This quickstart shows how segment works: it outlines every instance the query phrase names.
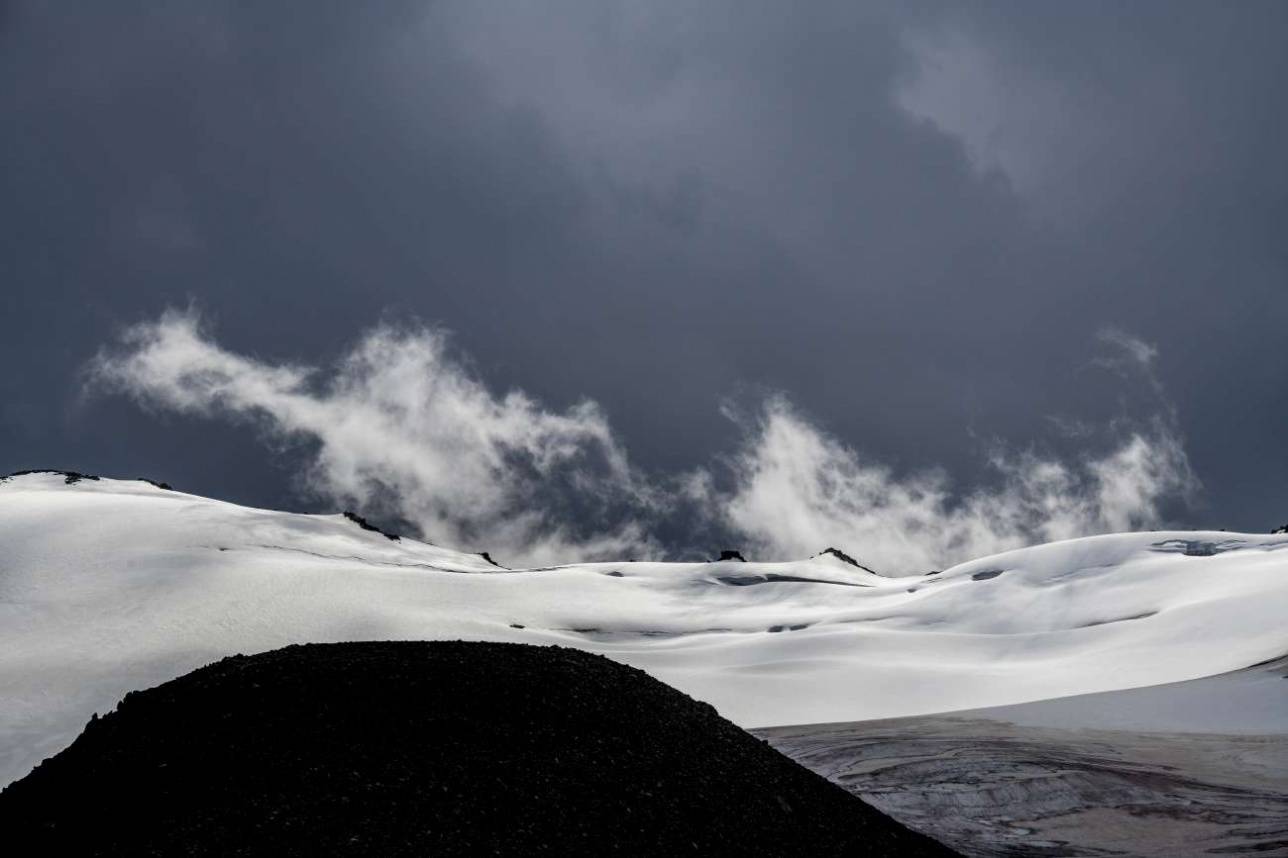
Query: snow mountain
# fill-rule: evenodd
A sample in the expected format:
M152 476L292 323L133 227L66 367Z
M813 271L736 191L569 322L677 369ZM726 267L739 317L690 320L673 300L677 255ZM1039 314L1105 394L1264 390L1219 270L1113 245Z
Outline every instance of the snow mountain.
M470 639L555 644L593 651L645 670L746 727L852 721L931 714L1178 682L1234 671L1288 654L1288 535L1181 532L1115 534L1041 545L975 560L924 576L889 578L864 570L840 549L791 562L597 563L507 571L487 558L373 530L357 517L297 514L249 508L175 491L150 482L29 473L0 480L0 784L9 783L70 742L93 713L108 711L128 691L156 685L228 655L266 651L293 643L374 640Z

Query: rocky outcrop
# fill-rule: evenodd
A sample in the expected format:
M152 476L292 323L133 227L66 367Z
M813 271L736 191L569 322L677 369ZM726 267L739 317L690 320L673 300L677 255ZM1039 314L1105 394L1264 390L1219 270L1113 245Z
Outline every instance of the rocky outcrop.
M391 540L396 541L402 539L398 534L390 533L371 523L363 517L351 511L347 510L343 512L344 517L355 523L364 530L371 531L382 535Z
M96 475L86 474L70 470L46 469L30 469L12 472L3 479L36 474L52 474L65 477L65 484L71 485L83 480L97 481L101 478Z
M872 569L861 564L850 555L834 547L829 547L815 556L830 555L848 564L875 575L878 574Z

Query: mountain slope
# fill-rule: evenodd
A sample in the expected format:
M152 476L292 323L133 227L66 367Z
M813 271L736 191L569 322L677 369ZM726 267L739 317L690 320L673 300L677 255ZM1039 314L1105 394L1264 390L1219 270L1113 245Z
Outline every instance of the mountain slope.
M127 691L170 679L220 657L309 641L452 638L559 644L591 650L646 670L745 726L814 723L924 714L1184 680L1238 669L1288 652L1288 537L1220 533L1147 533L1095 537L1018 550L916 578L883 578L831 554L789 563L599 563L520 571L505 571L485 559L408 539L393 540L341 516L312 516L250 509L130 480L68 480L55 474L33 474L0 481L0 783L14 779L67 744L92 712L106 710Z
M297 646L249 657L233 657L125 699L117 711L92 721L73 745L0 793L0 823L10 849L27 844L46 854L107 855L525 855L686 854L908 856L948 856L950 851L906 829L717 716L712 709L631 668L572 649L487 643L371 642Z

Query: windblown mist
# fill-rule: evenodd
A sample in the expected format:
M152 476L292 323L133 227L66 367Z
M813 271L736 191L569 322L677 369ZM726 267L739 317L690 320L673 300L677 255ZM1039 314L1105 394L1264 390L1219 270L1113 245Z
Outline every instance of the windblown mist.
M988 486L961 494L943 469L902 475L846 444L793 406L787 393L770 394L749 409L713 403L741 428L742 443L706 466L680 473L648 473L635 466L604 409L589 399L558 411L519 391L496 392L451 347L448 333L432 328L382 325L365 332L337 364L325 368L269 363L222 349L193 312L170 311L155 321L136 325L91 364L88 383L95 389L125 393L152 407L257 424L266 443L302 442L311 453L302 488L336 505L349 505L412 524L423 538L456 548L486 548L513 563L537 564L601 558L691 556L711 550L710 538L727 539L765 559L791 559L837 545L876 569L895 574L923 571L1025 544L1162 525L1161 503L1186 499L1197 485L1167 409L1145 422L1122 421L1072 462L1020 450L994 449L987 461L995 477ZM1120 331L1106 331L1096 361L1150 379L1154 348Z

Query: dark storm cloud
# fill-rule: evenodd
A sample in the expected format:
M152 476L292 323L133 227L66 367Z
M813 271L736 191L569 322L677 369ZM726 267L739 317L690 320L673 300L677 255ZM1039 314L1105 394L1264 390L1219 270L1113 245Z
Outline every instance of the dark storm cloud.
M1097 336L1111 328L1157 346L1153 369L1206 491L1207 510L1174 512L1192 522L1260 530L1284 517L1287 462L1278 439L1288 405L1286 252L1283 6L1079 5L623 4L88 4L13 4L2 22L5 222L0 457L11 468L49 463L119 474L147 472L197 491L258 503L296 504L285 477L306 450L262 451L254 432L139 410L118 398L78 399L78 370L122 327L196 299L226 348L270 360L332 360L379 320L416 318L452 329L454 345L496 389L523 388L560 411L586 396L600 404L638 466L660 472L702 466L739 436L717 403L785 390L799 410L897 473L943 465L965 491L990 477L985 454L998 441L1067 455L1114 446L1120 423L1171 411L1150 382L1124 380L1097 361Z

